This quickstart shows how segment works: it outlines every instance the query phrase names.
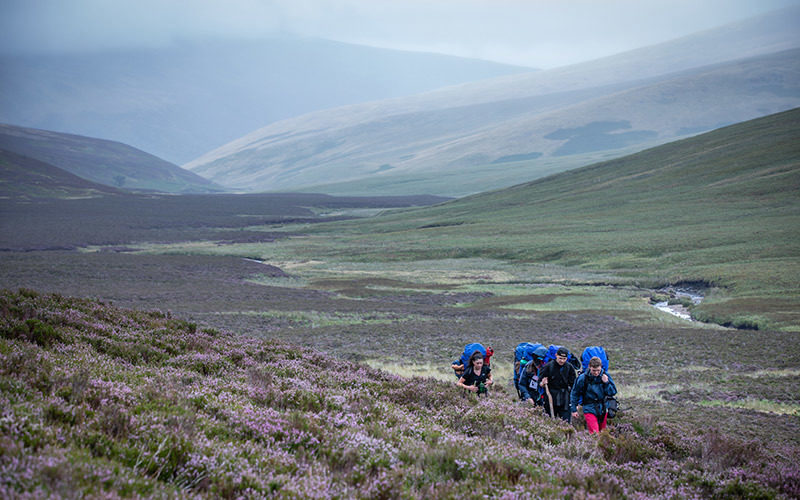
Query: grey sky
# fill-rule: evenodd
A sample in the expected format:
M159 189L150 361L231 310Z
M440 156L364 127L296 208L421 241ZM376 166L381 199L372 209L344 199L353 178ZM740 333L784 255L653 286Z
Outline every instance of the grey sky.
M5 51L53 51L165 45L175 39L208 36L258 37L285 34L319 37L373 46L443 53L543 68L558 66L591 59L667 40L783 7L800 5L800 0L273 0L0 0L0 47Z

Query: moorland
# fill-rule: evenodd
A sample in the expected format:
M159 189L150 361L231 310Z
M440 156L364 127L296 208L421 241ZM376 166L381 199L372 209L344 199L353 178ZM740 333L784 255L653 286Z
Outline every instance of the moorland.
M165 196L108 193L79 198L7 198L2 201L0 284L3 288L1 357L5 410L2 428L5 491L12 495L141 495L383 497L521 496L536 490L542 497L657 498L790 498L800 494L800 431L797 269L798 114L796 109L512 188L455 200L361 199L298 194ZM597 440L518 405L508 385L514 345L524 341L564 345L576 352L589 345L606 346L624 410L609 434ZM468 341L493 345L497 386L487 400L473 400L455 391L449 363ZM665 285L703 284L707 299L690 310L700 321L685 321L651 307Z

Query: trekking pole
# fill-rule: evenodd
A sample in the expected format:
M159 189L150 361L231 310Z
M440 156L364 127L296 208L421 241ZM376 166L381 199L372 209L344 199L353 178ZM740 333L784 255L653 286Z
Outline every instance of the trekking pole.
M551 418L554 418L554 413L553 402L552 397L549 390L549 384L545 384L545 388L547 395L549 404L550 414Z

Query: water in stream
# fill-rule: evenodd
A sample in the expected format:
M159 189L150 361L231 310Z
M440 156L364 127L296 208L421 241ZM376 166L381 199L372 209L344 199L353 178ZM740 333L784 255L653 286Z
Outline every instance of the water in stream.
M665 294L678 299L686 298L690 299L693 304L699 304L704 298L706 289L701 287L690 285L675 285L656 290L660 293ZM686 307L681 304L671 304L667 301L654 303L654 307L660 310L689 321L693 321L690 313Z

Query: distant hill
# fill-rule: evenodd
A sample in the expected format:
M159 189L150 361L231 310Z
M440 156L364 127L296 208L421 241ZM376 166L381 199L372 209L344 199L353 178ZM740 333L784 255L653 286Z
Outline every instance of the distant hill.
M501 190L475 195L434 206L326 228L317 226L314 231L332 231L351 252L354 259L403 260L480 257L609 272L618 283L647 283L654 287L687 281L708 283L721 290L695 310L699 317L725 324L782 327L800 324L800 295L796 284L800 281L798 225L800 215L800 107L615 159ZM341 235L352 235L356 243L351 244Z
M444 86L528 71L533 69L464 58L374 48L316 39L278 38L267 40L236 41L211 39L200 42L177 42L165 48L43 55L0 56L0 121L29 127L67 132L123 142L175 163L183 163L269 123L321 109L372 100L410 95Z
M796 29L800 9L791 9L601 60L536 73L515 75L439 90L407 98L386 100L313 113L266 126L183 166L227 186L256 190L305 190L344 194L397 194L421 192L457 196L511 185L558 171L625 154L679 138L798 106L800 99L800 35Z
M158 191L173 193L200 193L225 191L221 187L193 173L145 152L121 143L81 136L0 124L0 149L16 153L62 169L79 177L93 182L125 189ZM52 176L54 182L60 182L64 177ZM42 172L47 178L51 174Z
M79 198L90 197L107 194L121 194L120 190L84 179L52 165L8 151L0 149L0 198L6 199L69 198Z

